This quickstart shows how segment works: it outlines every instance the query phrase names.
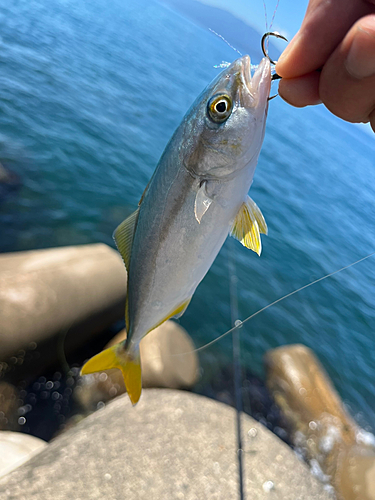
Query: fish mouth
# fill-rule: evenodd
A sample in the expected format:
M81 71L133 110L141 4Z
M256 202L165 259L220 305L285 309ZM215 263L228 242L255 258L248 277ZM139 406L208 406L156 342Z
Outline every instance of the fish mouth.
M242 77L245 85L248 91L257 102L264 102L268 98L271 85L271 69L270 62L267 58L263 58L253 74L251 74L251 61L249 56L245 55L242 59Z

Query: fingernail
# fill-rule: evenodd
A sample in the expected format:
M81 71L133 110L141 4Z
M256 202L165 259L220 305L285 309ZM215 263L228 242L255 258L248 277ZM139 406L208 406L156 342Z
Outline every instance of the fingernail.
M355 35L347 56L346 63L345 65L348 72L351 76L357 79L363 79L375 75L375 31L370 30L368 31L363 27L359 26Z

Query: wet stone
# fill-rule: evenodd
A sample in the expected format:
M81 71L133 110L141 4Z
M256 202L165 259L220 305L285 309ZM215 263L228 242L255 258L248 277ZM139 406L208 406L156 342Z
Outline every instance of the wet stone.
M301 456L309 462L312 473L325 485L328 492L333 486L339 499L352 500L375 500L375 437L360 428L346 410L330 379L312 351L303 345L289 345L269 351L266 355L267 384L290 424L292 444Z

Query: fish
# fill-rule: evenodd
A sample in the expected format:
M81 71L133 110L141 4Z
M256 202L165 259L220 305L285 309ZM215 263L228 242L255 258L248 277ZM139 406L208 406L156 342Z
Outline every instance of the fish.
M125 309L126 339L94 356L85 363L81 371L83 375L114 368L122 371L127 392L133 405L139 401L142 388L139 344L143 337L170 318L179 318L185 311L197 287L208 271L229 234L260 256L261 250L261 233L267 234L267 225L257 204L248 196L264 137L271 81L270 59L264 58L252 75L250 57L246 55L235 61L212 81L195 101L172 136L163 153L134 213L121 223L114 233L114 240L127 268L127 293Z

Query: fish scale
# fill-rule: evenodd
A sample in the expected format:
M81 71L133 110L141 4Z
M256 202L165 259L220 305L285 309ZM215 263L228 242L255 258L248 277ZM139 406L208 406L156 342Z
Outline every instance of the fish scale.
M263 141L271 80L270 60L264 58L252 76L249 56L243 56L219 74L195 101L170 140L140 201L139 208L115 230L114 238L128 271L128 281L125 317L128 335L126 340L94 356L82 367L82 375L116 367L122 371L128 394L134 405L141 395L141 375L139 343L145 335L171 317L179 317L184 313L198 285L207 273L229 233L247 247L259 254L261 250L260 232L267 233L267 227L259 208L248 196Z

